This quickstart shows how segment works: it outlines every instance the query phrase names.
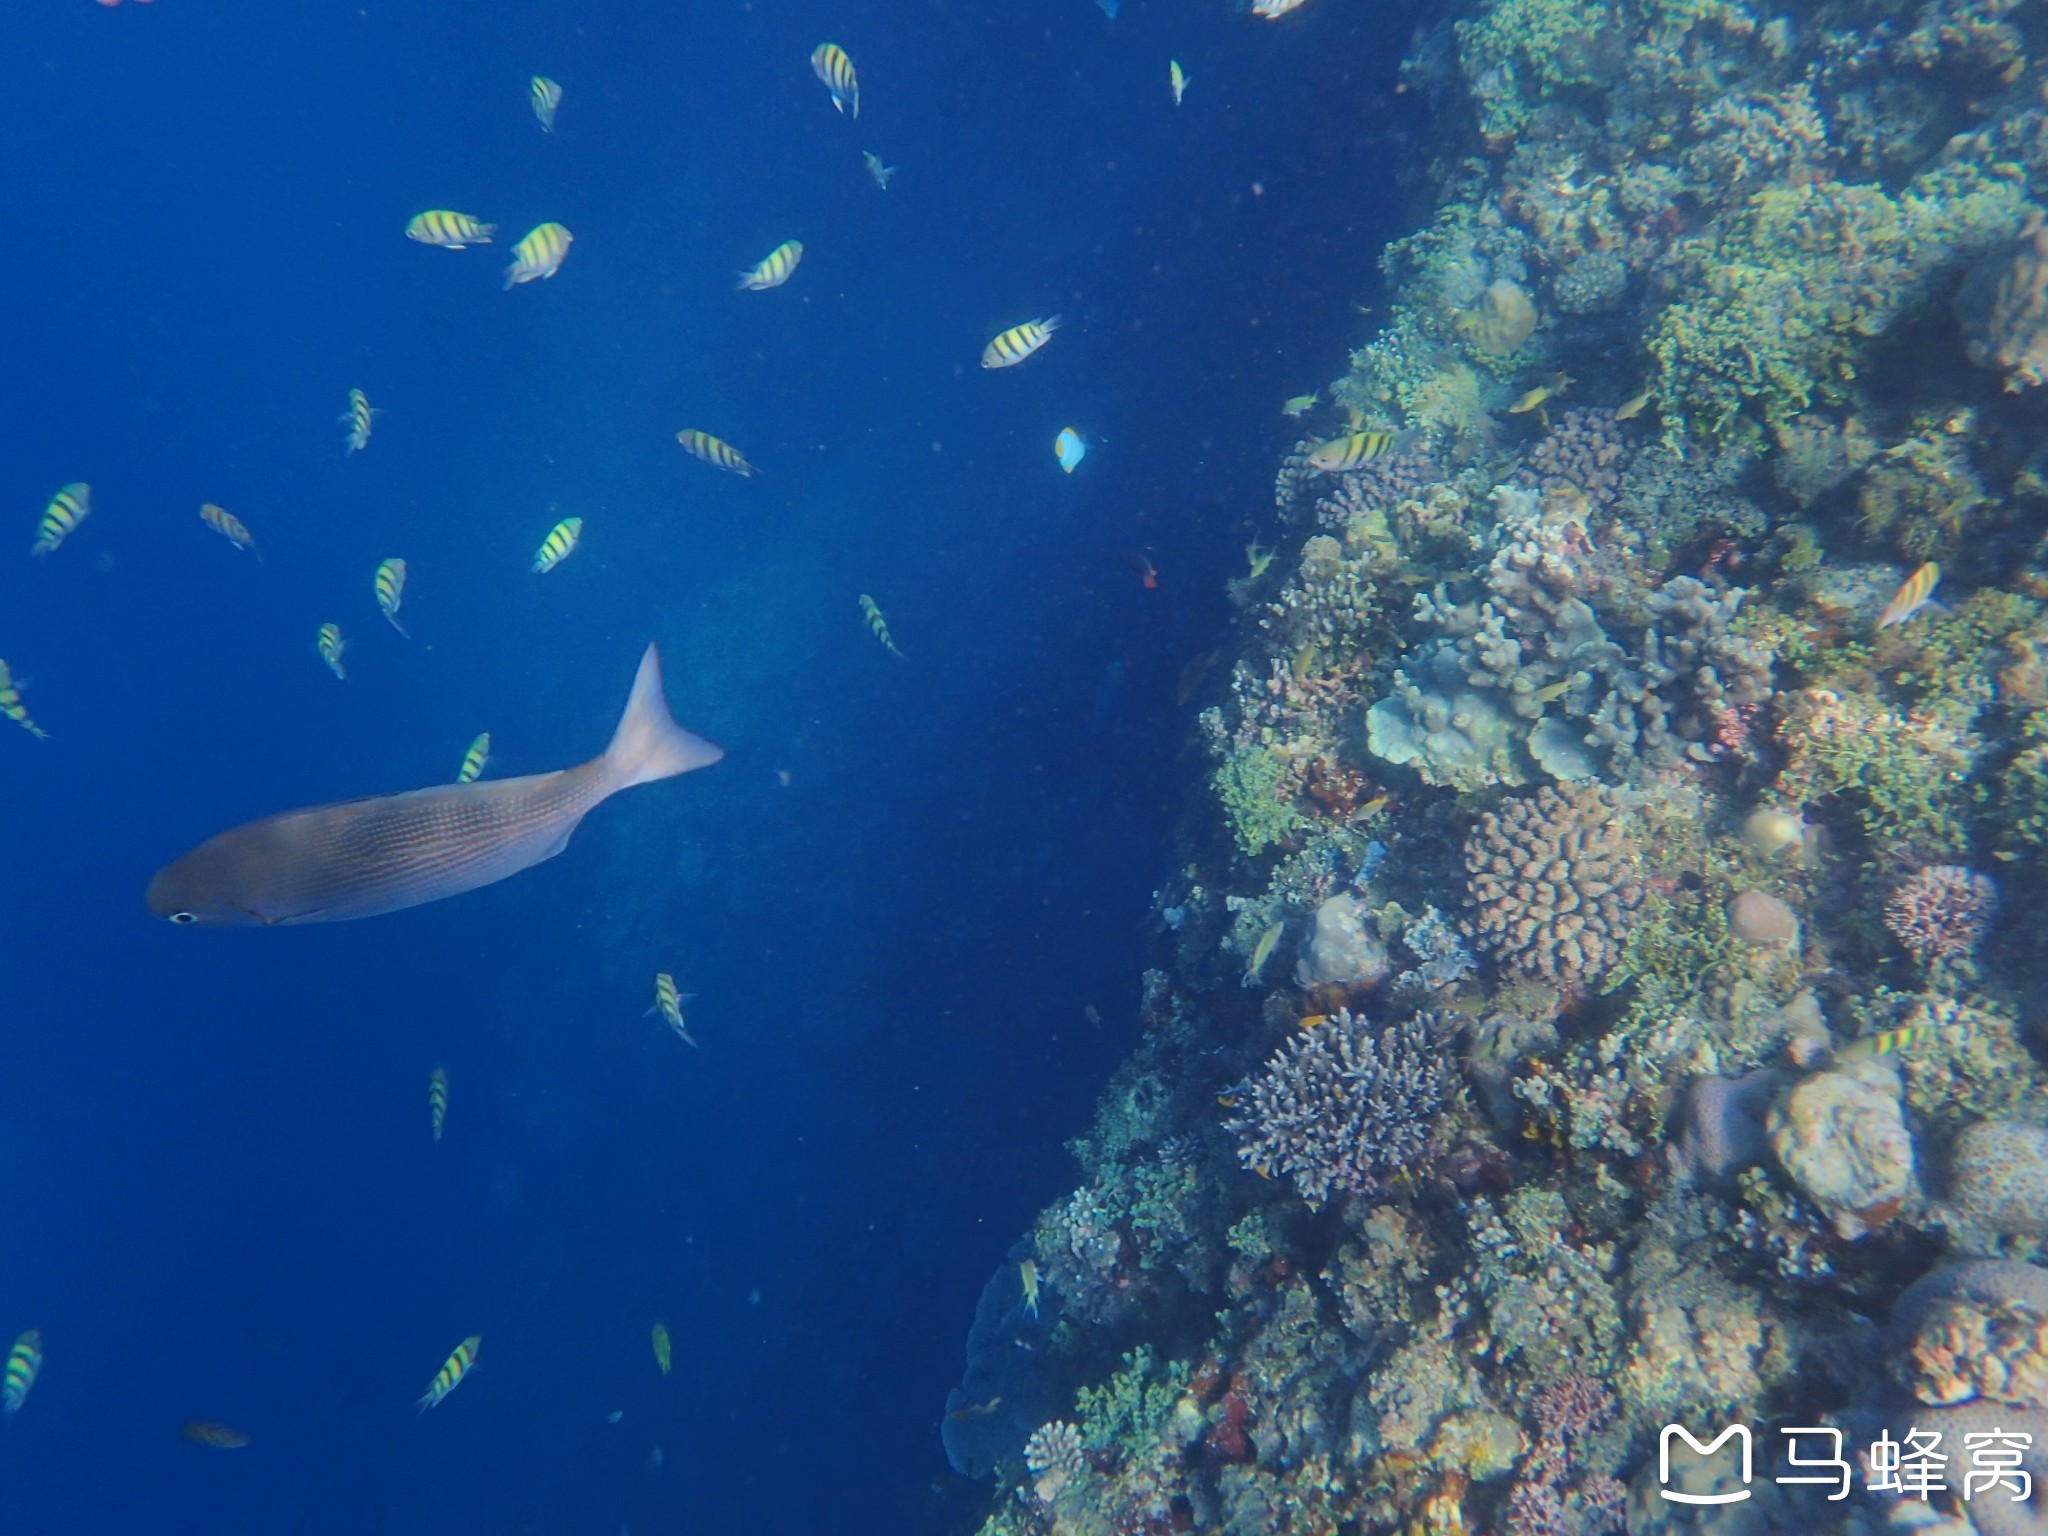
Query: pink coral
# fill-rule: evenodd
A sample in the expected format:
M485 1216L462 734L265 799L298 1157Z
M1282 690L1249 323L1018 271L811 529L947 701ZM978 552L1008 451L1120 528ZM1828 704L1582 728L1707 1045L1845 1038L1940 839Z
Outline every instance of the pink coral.
M1967 959L1977 947L1998 909L1997 887L1990 878L1958 865L1935 865L1922 868L1895 889L1884 906L1884 921L1893 933L1922 966Z

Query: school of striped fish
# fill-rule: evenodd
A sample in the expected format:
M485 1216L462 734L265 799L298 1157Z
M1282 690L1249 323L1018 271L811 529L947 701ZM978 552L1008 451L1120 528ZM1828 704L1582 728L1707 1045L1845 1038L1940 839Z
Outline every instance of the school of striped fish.
M482 780L493 746L489 731L472 739L451 785L287 814L226 832L161 871L149 890L149 906L174 923L245 926L332 920L394 910L500 878L556 852L584 813L616 790L715 763L719 749L677 728L667 715L656 654L650 646L610 749L580 768L518 780ZM442 816L449 796L477 797L476 808L500 807L503 830L487 834L485 872L448 876L449 850L406 842L416 826ZM502 277L505 291L562 274L575 237L565 225L548 219L514 242ZM414 244L456 252L494 243L501 225L455 208L428 208L407 218L402 235ZM52 557L76 535L94 510L92 486L77 480L52 492L36 524L32 556ZM1063 324L1051 313L998 330L980 353L984 370L1012 369L1044 350ZM0 1407L9 1418L22 1411L44 1365L43 1335L32 1327L16 1337L0 1380ZM836 111L857 120L862 99L858 70L845 47L826 41L808 59ZM473 1333L454 1346L415 1404L420 1414L445 1402L476 1368L482 1339ZM402 618L412 568L394 555L376 565L369 587L379 612L399 636L412 638ZM741 292L766 292L789 284L806 255L803 243L789 238L738 275ZM674 437L689 456L740 479L760 472L738 448L705 430L684 427ZM340 417L346 457L368 451L380 413L363 387L351 386ZM571 514L554 523L532 556L533 573L555 572L579 547L585 519ZM1321 447L1323 470L1351 467L1387 450L1392 434L1361 432ZM218 503L200 506L199 522L235 550L265 558L247 523ZM682 1013L688 997L666 970L655 975L653 1012L684 1043L697 1046ZM248 1447L251 1435L217 1419L191 1418L179 1430L191 1444L222 1451ZM28 710L13 671L0 659L0 713L38 741L51 738ZM529 106L543 133L555 135L565 93L560 82L538 73L529 82ZM343 625L331 620L317 625L313 650L337 680L348 680ZM299 843L374 844L380 863L375 881L325 847L309 860ZM432 1142L444 1140L449 1104L449 1072L437 1065L427 1080ZM875 598L860 592L858 607L873 640L896 660L905 659ZM1061 467L1071 474L1089 445L1070 427L1054 444ZM899 168L864 150L861 163L876 188L886 190ZM672 1370L672 1342L666 1324L656 1321L650 1339L662 1375ZM1168 67L1172 102L1179 107L1189 80L1178 59ZM1254 8L1258 16L1282 15L1303 0L1276 0Z

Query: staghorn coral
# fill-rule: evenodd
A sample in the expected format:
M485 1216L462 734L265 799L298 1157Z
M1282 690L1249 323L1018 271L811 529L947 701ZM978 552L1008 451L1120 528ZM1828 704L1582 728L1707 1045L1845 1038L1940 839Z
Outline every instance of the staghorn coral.
M1610 791L1594 788L1562 790L1547 786L1484 814L1464 846L1468 898L1475 912L1466 929L1498 966L1524 971L1571 990L1594 981L1620 957L1632 912L1642 898L1636 875L1637 849L1621 818L1622 802Z
M1243 1110L1224 1124L1238 1138L1242 1164L1268 1176L1287 1176L1311 1207L1321 1207L1336 1193L1374 1194L1385 1178L1414 1164L1433 1144L1434 1118L1456 1087L1454 1070L1435 1046L1430 1021L1421 1016L1373 1033L1366 1019L1343 1009L1321 1024L1293 1034L1267 1062L1263 1072L1238 1090Z
M1884 923L1924 968L1969 961L1997 912L1998 900L1996 884L1988 877L1956 865L1934 865L1921 868L1894 889L1884 904Z

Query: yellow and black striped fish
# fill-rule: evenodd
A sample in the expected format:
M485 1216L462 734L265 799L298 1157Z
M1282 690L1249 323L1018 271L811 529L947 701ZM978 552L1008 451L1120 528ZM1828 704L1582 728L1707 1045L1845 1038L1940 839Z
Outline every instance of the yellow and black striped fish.
M371 437L373 417L376 413L370 405L363 390L353 387L349 392L347 409L340 418L348 430L346 451L351 455L364 449Z
M536 75L532 78L530 88L532 108L536 117L545 131L551 134L554 130L555 117L563 96L562 86L550 78Z
M553 570L574 551L580 540L583 521L580 517L569 517L558 522L551 530L534 556L532 570L536 573L545 573Z
M490 758L492 741L490 732L478 733L465 754L455 783L462 784L473 782L480 777Z
M431 1073L429 1091L430 1113L433 1140L438 1143L442 1138L448 1103L449 1086L446 1070L437 1066Z
M408 238L422 244L460 251L470 245L491 243L497 226L458 211L436 209L420 213L408 222L405 233Z
M869 594L861 593L858 600L864 618L874 637L887 649L890 654L900 660L906 659L894 643L882 612Z
M241 520L218 505L203 503L199 515L203 523L227 539L238 549L255 553L260 562L262 557L249 530Z
M250 1443L250 1435L218 1421L188 1420L181 1428L181 1436L192 1443L210 1448L228 1450L244 1448Z
M822 43L812 51L810 59L815 74L829 89L835 108L857 119L859 111L859 95L857 77L852 61L842 48L832 43Z
M653 1008L684 1042L695 1048L698 1044L687 1030L682 1010L683 998L671 973L661 972L655 977L655 1003Z
M376 569L374 580L374 591L379 608L390 623L403 637L410 638L409 632L398 618L408 574L408 564L403 558L393 557L381 562Z
M507 268L503 286L507 290L519 284L552 277L562 266L574 237L563 225L551 221L539 224L513 247L514 260Z
M988 343L982 355L981 366L985 369L997 369L1015 366L1043 347L1061 324L1061 316L1055 315L1021 324L1004 331Z
M30 1328L19 1335L6 1362L4 1377L4 1389L0 1389L0 1405L8 1416L18 1413L35 1382L44 1360L42 1337L39 1330Z
M1354 469L1382 455L1394 447L1398 439L1398 433L1384 430L1362 430L1316 444L1311 449L1307 457L1308 464L1318 472L1333 473Z
M476 1360L481 1341L481 1336L469 1336L458 1345L433 1379L427 1392L418 1400L417 1409L422 1414L428 1409L437 1405L460 1384Z
M739 451L721 439L697 429L684 429L676 433L676 440L693 456L713 466L749 478L758 471Z
M742 291L760 291L779 287L789 279L802 259L804 248L800 241L788 240L779 245L752 269L738 273L737 288Z
M346 645L339 625L334 622L321 625L316 637L316 649L323 660L338 679L346 680L346 673L342 658Z
M39 740L48 740L50 735L34 721L27 710L9 669L4 660L0 660L0 714L20 725Z
M66 485L53 496L39 522L36 539L31 548L31 555L42 556L54 552L90 514L90 485L81 482Z
M1928 562L1916 569L1897 590L1879 614L1875 628L1880 631L1904 623L1932 602L1932 594L1943 574L1937 562Z

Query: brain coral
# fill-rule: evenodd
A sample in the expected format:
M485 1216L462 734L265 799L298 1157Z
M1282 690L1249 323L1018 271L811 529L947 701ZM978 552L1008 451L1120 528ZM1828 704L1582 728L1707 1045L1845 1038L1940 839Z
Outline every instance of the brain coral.
M1244 1138L1238 1152L1245 1166L1271 1176L1287 1175L1310 1206L1319 1207L1335 1192L1372 1193L1382 1177L1413 1163L1430 1145L1433 1119L1454 1086L1454 1069L1433 1040L1429 1021L1421 1016L1373 1034L1364 1018L1342 1009L1321 1024L1292 1035L1247 1088L1240 1090L1244 1112L1225 1123L1230 1131Z
M1628 933L1629 917L1643 894L1633 875L1637 850L1623 817L1621 798L1611 790L1593 786L1545 787L1483 815L1464 846L1469 898L1475 912L1466 929L1498 964L1531 972L1563 987L1578 987L1598 977L1619 958Z

